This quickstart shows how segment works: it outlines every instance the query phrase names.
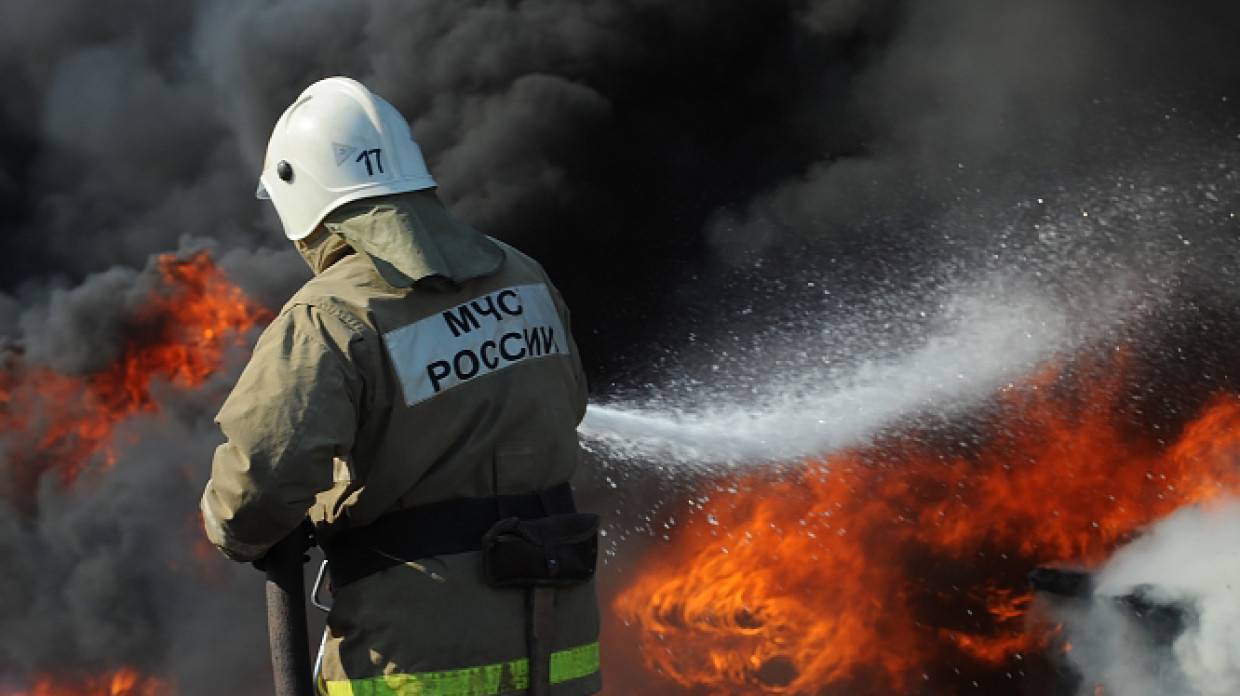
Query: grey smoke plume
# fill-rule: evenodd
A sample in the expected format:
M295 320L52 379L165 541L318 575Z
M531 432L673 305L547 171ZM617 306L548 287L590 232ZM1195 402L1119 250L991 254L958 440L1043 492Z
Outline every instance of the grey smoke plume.
M7 559L0 587L0 617L16 638L0 642L0 689L29 687L26 680L40 674L93 675L126 665L177 681L181 693L205 693L219 687L234 693L262 693L265 662L252 641L220 640L231 633L261 636L263 614L253 570L225 562L215 554L201 555L196 506L207 464L220 437L211 419L244 361L251 335L227 353L223 369L195 389L157 382L151 388L160 412L134 415L122 423L111 440L118 459L109 470L89 469L68 487L62 482L63 464L41 452L43 432L69 404L31 400L25 370L49 367L67 375L88 374L110 365L148 319L144 312L157 294L168 292L154 263L139 271L117 268L89 277L74 289L52 289L44 304L22 309L18 319L24 341L8 348L5 369L19 381L2 386L7 409L22 408L23 429L0 432L0 555ZM219 263L244 278L245 265L225 253ZM221 658L241 670L218 672L215 660ZM288 285L288 280L266 269L267 282ZM61 395L91 405L89 393ZM246 261L271 261L268 253ZM263 287L255 282L255 296L263 296Z
M1096 684L1115 696L1222 696L1240 692L1240 537L1240 502L1228 500L1201 507L1186 507L1151 527L1141 538L1121 549L1099 572L1094 600L1088 608L1063 613L1074 649L1069 656L1085 677L1081 693L1093 695ZM1183 631L1160 642L1150 635L1149 619L1125 610L1115 599L1136 593L1155 606L1170 607L1185 614Z
M308 82L335 73L362 79L409 115L447 200L460 216L539 255L574 307L576 329L599 392L644 372L697 331L714 337L776 326L803 305L805 275L846 304L863 288L901 288L1013 265L1056 286L1065 304L1082 303L1117 271L1184 294L1190 307L1168 330L1211 339L1182 341L1191 380L1207 362L1219 384L1233 384L1226 338L1235 334L1237 169L1235 87L1240 68L1236 3L1103 2L776 0L761 2L399 0L97 3L7 3L0 32L0 256L0 335L29 362L83 374L111 361L152 283L150 254L209 247L237 283L267 306L277 307L307 272L252 191L269 128L280 110ZM211 383L197 392L160 391L161 412L125 424L129 439L113 472L64 491L51 477L0 514L0 548L11 562L0 576L0 623L15 627L0 647L0 685L44 669L91 669L125 661L177 678L183 693L264 693L261 646L261 616L249 571L215 562L221 577L200 577L188 546L197 536L191 516L216 434L209 420L243 358L238 354ZM10 438L0 434L0 471L8 475ZM897 322L917 315L907 306L883 315ZM827 308L802 322L830 319Z

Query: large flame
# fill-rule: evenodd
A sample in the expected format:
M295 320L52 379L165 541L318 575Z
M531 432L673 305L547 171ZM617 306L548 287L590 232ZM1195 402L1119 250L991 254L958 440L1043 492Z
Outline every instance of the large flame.
M113 432L116 425L135 413L157 411L151 388L159 380L192 389L220 368L226 348L239 343L244 332L270 318L270 314L233 285L204 252L183 259L169 254L157 258L163 287L134 321L133 329L118 359L102 372L86 375L65 375L15 358L0 371L0 431L11 441L6 455L12 460L10 469L32 476L54 469L65 483L71 482L91 459L98 455L105 466L114 462Z
M110 467L117 457L116 427L134 414L159 412L155 391L158 382L185 389L197 388L223 365L227 349L241 345L246 331L270 319L270 312L253 301L231 283L205 252L183 258L167 254L156 259L160 283L134 320L118 357L107 369L87 375L66 375L25 361L18 354L0 369L0 433L5 437L9 473L33 481L52 472L67 486L89 465ZM54 673L35 678L29 691L0 691L1 696L168 696L176 692L173 683L124 667L88 676Z
M4 696L168 696L174 692L173 687L165 681L154 677L146 676L134 669L125 667L100 675L81 677L64 677L48 675L38 678L29 691L9 692Z
M776 477L753 474L710 485L707 505L664 547L642 561L643 572L613 602L618 617L634 628L646 666L681 686L714 694L827 693L943 693L944 664L976 674L1013 676L1029 665L1028 654L1054 644L1056 627L1033 622L1024 577L1037 564L1059 561L1095 563L1146 525L1182 506L1240 490L1240 400L1230 395L1216 396L1169 446L1120 424L1114 380L1066 390L1063 377L1048 373L1000 396L1002 423L986 441L958 447L900 442L808 461L795 474Z

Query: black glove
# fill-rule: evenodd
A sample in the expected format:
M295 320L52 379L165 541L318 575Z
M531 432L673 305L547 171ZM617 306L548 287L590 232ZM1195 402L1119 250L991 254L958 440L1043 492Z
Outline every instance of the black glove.
M272 560L300 555L302 564L308 563L310 559L307 551L316 544L313 525L309 519L305 519L291 533L275 545L263 556L251 562L254 567L260 571L266 573Z

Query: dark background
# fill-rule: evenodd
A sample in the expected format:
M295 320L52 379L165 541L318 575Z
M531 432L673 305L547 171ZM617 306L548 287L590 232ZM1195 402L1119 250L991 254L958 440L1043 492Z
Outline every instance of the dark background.
M342 73L363 80L409 115L446 199L462 217L542 258L574 305L593 374L605 382L632 366L626 356L688 321L708 320L737 299L717 280L738 275L757 285L810 269L844 286L899 281L1006 247L1013 263L1039 213L1016 207L1040 195L1054 218L1124 181L1144 187L1217 184L1218 213L1234 201L1231 170L1199 172L1235 158L1239 8L1227 2L918 2L541 2L363 3L129 3L120 8L81 3L8 4L3 31L0 198L0 285L8 294L9 334L30 333L34 319L10 326L56 283L71 286L114 265L140 267L150 254L210 240L222 250L286 247L273 216L249 195L271 124L294 95L316 77ZM1207 241L1225 236L1229 262L1235 259L1227 220L1192 220L1203 192L1181 190L1173 220L1104 231L1089 242L1096 252L1146 245L1182 264L1176 233ZM1198 244L1199 260L1218 256Z

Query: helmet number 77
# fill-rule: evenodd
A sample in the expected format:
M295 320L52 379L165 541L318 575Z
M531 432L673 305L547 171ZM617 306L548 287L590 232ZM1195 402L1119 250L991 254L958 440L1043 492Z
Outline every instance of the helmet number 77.
M384 173L381 156L381 149L376 148L362 151L360 155L356 158L355 162L364 162L369 176L373 176L376 168L380 174ZM371 156L374 155L374 161L372 166Z

